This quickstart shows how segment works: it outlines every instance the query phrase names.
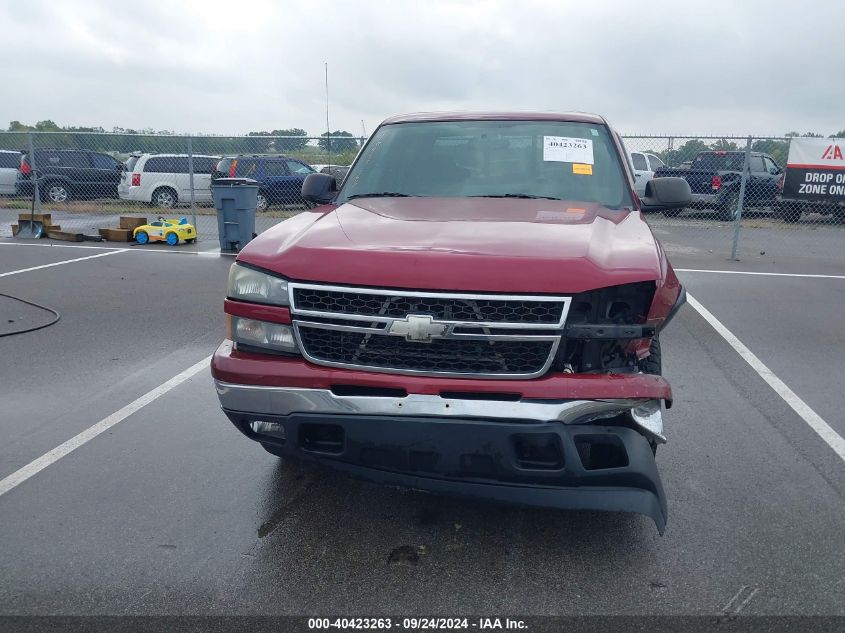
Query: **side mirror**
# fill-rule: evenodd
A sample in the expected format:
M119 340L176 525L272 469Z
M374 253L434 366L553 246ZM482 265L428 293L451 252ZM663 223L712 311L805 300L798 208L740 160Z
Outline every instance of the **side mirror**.
M318 173L311 173L305 179L302 185L301 190L302 198L309 202L316 204L327 204L333 201L337 193L337 185L335 177L328 174Z
M662 177L653 179L646 184L645 193L641 200L641 210L656 211L672 209L681 209L689 205L692 200L692 194L688 183L685 179L678 177Z

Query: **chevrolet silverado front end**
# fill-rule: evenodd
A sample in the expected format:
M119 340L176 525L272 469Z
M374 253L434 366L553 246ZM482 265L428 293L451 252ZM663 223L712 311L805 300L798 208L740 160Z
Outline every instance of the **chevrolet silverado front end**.
M231 270L225 307L231 332L212 358L212 371L223 410L239 430L275 455L311 459L377 481L446 493L467 494L516 503L574 509L630 511L651 516L662 533L666 520L666 501L653 455L664 439L662 409L672 405L671 387L661 375L659 334L684 301L684 293L661 248L643 220L620 139L600 117L580 114L443 114L397 117L382 124L361 152L339 192L332 176L310 175L302 194L321 205L263 233L241 252ZM669 178L650 183L645 203L653 207L688 203L689 189L685 182Z

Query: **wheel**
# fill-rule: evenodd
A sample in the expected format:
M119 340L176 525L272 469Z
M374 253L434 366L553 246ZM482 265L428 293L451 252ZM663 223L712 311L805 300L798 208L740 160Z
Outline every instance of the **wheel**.
M266 193L260 191L257 195L257 200L256 209L259 211L265 211L269 206L269 200Z
M166 241L168 245L175 246L179 244L179 239L178 235L174 232L169 232L166 236Z
M685 210L681 208L677 208L679 209L664 209L661 213L666 217L676 217Z
M726 194L725 198L719 203L718 210L718 216L719 220L732 221L736 219L737 211L737 207L739 200L739 193L734 189Z
M796 222L800 220L802 213L800 207L780 205L776 211L776 216L787 222Z
M135 236L135 239L138 244L146 244L149 242L149 238L148 233L142 230L137 232Z
M48 182L45 187L45 196L51 203L63 203L68 202L71 198L70 193L66 185L60 182Z
M639 361L639 368L643 373L655 375L662 375L662 364L660 340L659 341L658 335L652 338L649 351L649 356Z
M176 205L178 198L175 190L168 187L160 187L154 191L151 204L154 206L161 208L172 208Z

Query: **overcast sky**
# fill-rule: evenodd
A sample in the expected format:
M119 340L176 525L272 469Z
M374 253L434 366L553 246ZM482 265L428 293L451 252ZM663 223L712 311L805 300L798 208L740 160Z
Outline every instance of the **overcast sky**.
M648 1L384 1L326 2L319 0L278 1L0 0L0 130L13 119L29 123L49 118L61 125L149 128L198 133L234 133L300 126L312 134L325 132L324 62L328 62L331 128L360 133L362 119L369 133L385 116L412 111L454 109L584 110L604 114L622 133L683 134L780 134L792 130L831 133L845 128L845 1L785 0L710 2Z

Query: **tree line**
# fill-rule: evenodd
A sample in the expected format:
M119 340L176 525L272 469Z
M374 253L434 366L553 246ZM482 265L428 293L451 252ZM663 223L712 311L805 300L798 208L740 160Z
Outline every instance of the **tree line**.
M34 138L33 142L39 146L61 149L79 149L123 153L139 152L146 153L187 153L187 140L171 130L138 129L114 127L110 130L100 127L60 126L51 120L42 120L30 126L19 121L12 121L7 128L7 134L0 135L0 146L4 149L26 149L28 144L27 132L49 132L49 135ZM316 146L309 145L309 134L300 127L267 131L253 131L244 136L191 135L192 153L218 155L244 153L305 153L320 151L340 154L356 152L363 140L342 129L319 135Z
M10 123L5 134L0 134L0 149L26 149L28 142L26 132L32 131L52 133L34 140L39 146L63 149L86 149L127 154L132 152L153 153L187 153L187 141L172 130L136 129L115 127L110 130L98 127L60 126L51 120L42 120L31 126L14 120ZM355 137L349 131L339 130L313 137L300 127L249 132L246 136L228 136L197 135L191 137L192 151L196 154L220 155L246 153L294 153L300 155L320 152L346 155L352 158L364 139ZM721 139L709 143L701 139L691 138L678 147L661 150L644 150L659 156L668 166L678 166L693 159L698 152L712 150L739 151L744 149L744 143L737 144L735 140ZM789 141L776 138L761 138L753 141L751 150L769 154L780 165L786 165ZM797 137L823 137L824 135L812 132L800 133L792 131L784 134L784 138ZM841 130L828 137L845 137L845 130ZM317 146L309 145L309 138L318 138Z
M701 139L692 138L686 141L680 147L663 150L645 150L646 153L651 153L660 157L668 166L675 167L692 160L696 154L702 151L744 151L746 143L725 139L721 139L708 143ZM761 138L752 141L752 151L768 154L781 166L786 166L790 141L776 138ZM792 131L784 134L784 138L802 137L823 138L825 135L812 132L800 133ZM828 136L828 138L845 138L845 129Z

